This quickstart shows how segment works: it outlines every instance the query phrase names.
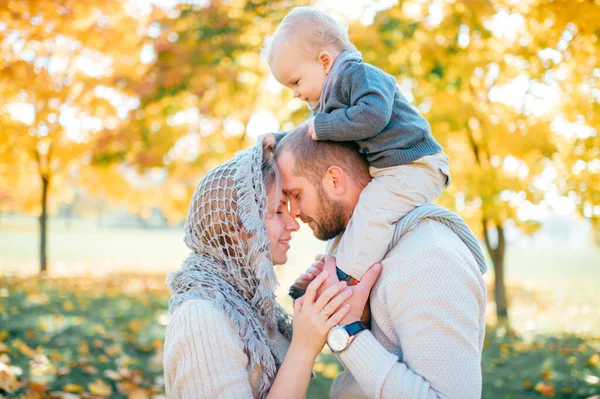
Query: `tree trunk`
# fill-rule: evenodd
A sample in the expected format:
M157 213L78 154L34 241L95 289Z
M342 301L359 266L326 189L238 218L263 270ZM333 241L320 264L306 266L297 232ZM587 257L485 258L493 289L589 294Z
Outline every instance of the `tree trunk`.
M504 279L505 240L504 231L501 223L497 221L493 221L493 226L496 230L497 234L497 242L494 247L490 241L487 228L488 226L488 221L485 217L483 220L483 228L486 247L491 257L494 268L495 279L494 280L494 291L496 306L496 311L497 319L499 324L506 324L508 321L508 309Z
M48 176L41 176L42 182L42 212L40 216L40 274L43 275L47 273L47 220L48 212L47 208L48 204L48 191L50 182Z

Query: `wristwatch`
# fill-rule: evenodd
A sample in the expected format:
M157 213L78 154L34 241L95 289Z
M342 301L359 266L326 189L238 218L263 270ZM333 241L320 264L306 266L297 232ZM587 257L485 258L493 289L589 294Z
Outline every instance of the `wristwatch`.
M356 279L350 275L346 273L337 267L336 268L336 272L337 276L340 281L346 281L348 286L350 286L358 284L359 280Z
M333 353L338 353L348 348L350 344L359 333L367 329L360 321L358 321L342 326L336 326L332 328L329 332L327 336L327 344Z

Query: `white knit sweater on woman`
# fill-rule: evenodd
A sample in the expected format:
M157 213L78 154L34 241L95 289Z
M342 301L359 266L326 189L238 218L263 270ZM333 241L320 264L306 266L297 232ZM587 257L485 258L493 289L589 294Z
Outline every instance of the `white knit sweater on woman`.
M208 300L195 299L185 301L176 309L168 324L165 340L163 361L166 392L168 398L220 398L233 399L257 397L256 387L262 370L257 368L251 372L247 370L248 360L243 343L229 318ZM276 349L276 356L281 363L289 346L289 341L277 331L273 337Z

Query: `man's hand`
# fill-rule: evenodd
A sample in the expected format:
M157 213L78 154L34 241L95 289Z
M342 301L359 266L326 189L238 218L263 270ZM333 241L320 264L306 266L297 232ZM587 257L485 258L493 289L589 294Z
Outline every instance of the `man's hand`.
M350 312L341 320L340 325L348 324L356 321L360 321L363 315L371 290L381 271L381 264L377 263L370 267L358 284L349 287L353 293L349 299L345 303L350 304ZM336 262L334 257L331 257L325 261L323 270L328 271L329 275L326 280L319 288L317 295L319 295L329 287L335 284L339 281L336 271Z

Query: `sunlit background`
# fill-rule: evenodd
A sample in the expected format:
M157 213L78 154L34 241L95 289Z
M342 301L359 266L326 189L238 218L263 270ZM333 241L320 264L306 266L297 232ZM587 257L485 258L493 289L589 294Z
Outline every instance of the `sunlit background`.
M182 225L194 188L205 172L253 143L262 133L287 130L310 116L306 106L273 79L259 53L264 40L292 7L308 1L212 0L15 1L0 4L0 397L163 397L161 362L162 340L167 320L165 274L180 267L189 250L184 246ZM483 363L485 398L592 397L600 392L600 248L600 66L599 0L361 1L328 0L316 3L349 27L350 37L367 61L397 77L398 86L428 120L435 136L451 159L452 184L437 202L462 215L479 238L489 260L488 333ZM286 289L325 247L304 227L293 237L288 264L278 267L280 300L289 308ZM311 384L308 397L326 397L332 379L342 368L330 354L324 353L315 367L318 377Z

